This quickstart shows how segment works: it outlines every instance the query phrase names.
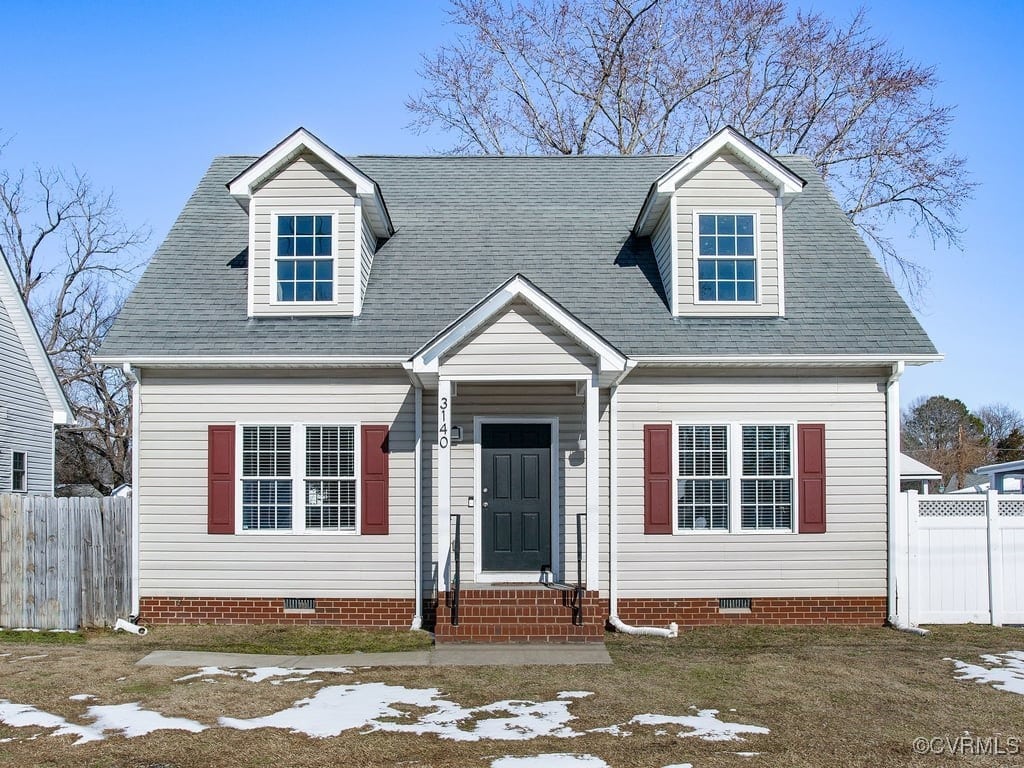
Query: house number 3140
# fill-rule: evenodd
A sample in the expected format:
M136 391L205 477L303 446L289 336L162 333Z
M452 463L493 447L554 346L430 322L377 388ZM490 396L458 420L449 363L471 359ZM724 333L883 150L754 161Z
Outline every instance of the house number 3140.
M449 443L448 430L448 398L442 397L439 403L439 415L438 442L439 448L444 449L448 448Z

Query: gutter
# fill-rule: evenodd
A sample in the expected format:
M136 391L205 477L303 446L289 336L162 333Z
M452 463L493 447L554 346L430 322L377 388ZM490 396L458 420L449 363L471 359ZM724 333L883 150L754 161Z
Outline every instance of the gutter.
M131 384L131 418L132 428L131 447L132 455L131 464L132 482L131 505L131 610L129 618L132 623L137 623L140 611L140 557L139 553L140 539L140 486L139 482L140 452L141 380L138 369L133 367L130 362L124 361L122 368L125 376Z
M301 367L317 368L322 367L401 367L409 358L402 356L273 356L259 357L247 355L233 356L142 356L133 358L131 364L137 368L192 368L215 367L268 368L284 367L288 368ZM93 362L103 365L128 365L124 358L118 357L97 356L93 358Z
M870 354L854 354L816 355L812 354L796 355L776 354L778 355L685 355L681 356L635 355L630 358L641 366L761 366L765 365L796 366L868 366L921 365L944 360L944 355L936 354L905 355L900 360L894 361L892 356L882 356Z

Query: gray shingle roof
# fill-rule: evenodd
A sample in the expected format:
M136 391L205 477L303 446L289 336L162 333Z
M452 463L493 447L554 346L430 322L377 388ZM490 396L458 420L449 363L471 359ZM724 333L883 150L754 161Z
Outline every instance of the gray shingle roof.
M846 218L809 161L799 156L779 158L809 183L784 213L786 318L673 318L667 306L649 241L630 237L630 229L652 181L679 160L674 157L355 157L350 160L380 185L398 232L377 252L360 318L246 318L247 217L224 186L256 158L232 156L215 159L143 275L103 345L103 357L234 355L410 355L515 272L522 274L627 355L826 354L934 354L934 346Z

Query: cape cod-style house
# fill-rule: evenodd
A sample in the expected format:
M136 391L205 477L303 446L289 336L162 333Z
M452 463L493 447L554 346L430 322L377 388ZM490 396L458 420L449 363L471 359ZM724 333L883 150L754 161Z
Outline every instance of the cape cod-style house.
M728 127L685 156L499 157L345 157L302 128L260 157L218 156L198 185L107 337L102 359L135 377L137 612L146 622L296 622L435 628L438 640L595 640L606 627L729 622L882 624L888 611L887 520L899 489L899 377L904 368L940 357L807 158L771 155Z

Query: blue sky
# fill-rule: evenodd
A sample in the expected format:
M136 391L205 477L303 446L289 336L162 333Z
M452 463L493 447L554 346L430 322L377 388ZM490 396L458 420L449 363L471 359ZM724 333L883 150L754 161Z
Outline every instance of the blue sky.
M413 135L403 102L419 88L418 56L452 37L442 2L332 3L36 3L4 3L5 108L0 118L0 131L10 142L0 159L2 168L42 165L76 166L116 194L127 222L152 226L151 248L157 247L212 157L218 154L260 154L301 123L345 154L425 153L448 144L444 135ZM967 157L975 180L981 184L963 216L965 251L933 250L927 237L900 239L903 252L929 265L933 276L919 317L947 361L908 371L904 379L904 403L922 395L943 394L963 399L970 407L1004 401L1024 411L1024 357L1020 341L1024 278L1020 236L1013 235L1022 162L1013 150L1024 115L1019 33L1024 27L1024 3L979 2L966 11L962 3L916 0L897 2L864 2L873 30L916 61L935 65L942 82L937 99L957 106L951 143ZM816 0L802 5L846 20L861 3Z

